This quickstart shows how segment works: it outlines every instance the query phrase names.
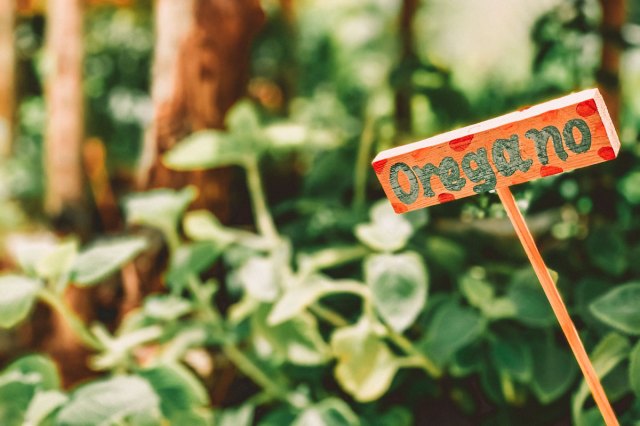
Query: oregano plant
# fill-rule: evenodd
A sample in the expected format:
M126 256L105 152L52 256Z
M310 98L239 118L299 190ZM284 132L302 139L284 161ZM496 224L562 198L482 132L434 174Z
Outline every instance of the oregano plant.
M341 238L320 245L299 243L277 226L263 187L260 163L273 148L268 134L275 131L262 123L252 105L243 102L230 113L227 131L206 131L192 134L164 156L165 165L180 170L198 170L233 165L244 170L256 229L226 227L209 211L188 209L198 194L194 188L155 190L127 195L122 204L128 224L155 228L165 237L169 255L163 277L164 293L148 295L112 332L100 323L86 324L67 304L63 295L69 286L84 287L99 286L147 250L146 237L126 235L100 239L81 247L72 239L61 240L42 248L23 249L17 256L21 269L0 277L0 327L12 329L27 319L37 303L48 305L66 321L78 340L90 351L89 364L100 376L71 389L62 389L56 365L45 355L30 355L17 359L0 373L0 423L39 425L161 425L265 425L284 424L307 425L411 424L419 422L407 408L392 402L373 406L390 394L417 389L418 398L447 398L464 410L473 410L473 400L461 383L477 382L493 403L519 407L529 398L548 405L572 392L571 417L582 426L597 421L597 412L587 403L588 391L567 348L556 337L555 320L529 268L501 273L479 265L460 270L461 249L455 239L432 234L425 211L398 216L385 201L373 202L366 211L354 202L353 221L341 227ZM633 282L589 297L580 314L606 331L592 351L593 361L614 401L639 392L640 351L635 338L640 332L637 310L638 284ZM222 407L212 407L210 373L221 363L232 365L237 375L251 384L242 401ZM434 278L433 269L453 285L447 292ZM223 264L222 272L211 273L214 264Z

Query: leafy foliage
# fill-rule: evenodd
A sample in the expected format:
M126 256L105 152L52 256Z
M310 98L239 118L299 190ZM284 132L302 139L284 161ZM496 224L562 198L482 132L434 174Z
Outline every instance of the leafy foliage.
M445 2L420 1L411 26L396 25L410 1L312 1L296 3L295 13L285 14L274 1L263 1L268 24L254 46L248 99L239 102L228 112L224 129L194 131L162 155L164 166L183 171L234 166L246 179L254 225L246 223L241 210L227 227L209 210L189 210L199 195L194 187L133 193L121 199L129 235L102 239L84 247L72 238L23 249L16 257L16 271L0 277L0 327L18 330L39 302L55 310L90 353L89 366L101 375L71 389L63 389L54 362L39 354L19 358L0 372L0 424L50 425L115 424L260 425L318 425L517 424L530 419L543 423L599 424L600 418L541 288L515 240L505 238L506 219L496 199L490 195L397 216L382 195L368 164L373 152L495 115L594 83L597 77L599 42L610 35L600 33L596 2L565 0L548 10L537 2L504 4L494 16L504 42L518 38L512 26L528 27L532 50L522 82L501 81L515 67L508 49L500 53L500 61L478 60L490 46L479 46L473 55L463 55L442 34L461 36L470 25L448 25ZM533 182L516 191L522 207L530 216L554 279L579 327L597 371L624 424L640 420L640 356L637 276L639 183L638 150L633 148L639 127L636 77L625 76L620 133L624 145L617 163ZM87 29L86 86L89 134L108 141L110 170L117 174L130 167L151 111L147 89L153 36L147 5L120 9L90 8ZM119 271L149 250L149 241L137 235L139 225L159 229L167 244L167 263L159 278L167 291L151 294L117 324L85 324L65 302L64 293L71 286L112 291ZM43 99L30 88L19 108L19 141L9 167L12 190L28 207L41 192L40 157L45 116ZM39 87L41 23L24 17L17 32L26 77ZM627 45L630 60L638 49ZM514 49L524 52L525 39Z
M40 287L40 283L36 280L15 275L8 275L0 277L0 326L5 328L12 327L21 321L27 316L33 305L37 291Z

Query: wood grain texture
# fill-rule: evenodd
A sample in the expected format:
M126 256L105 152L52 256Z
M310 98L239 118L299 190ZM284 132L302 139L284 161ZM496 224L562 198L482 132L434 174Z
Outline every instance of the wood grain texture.
M603 99L597 89L590 89L480 123L417 142L384 151L378 154L371 164L397 214L509 186L591 165L616 158L620 143Z

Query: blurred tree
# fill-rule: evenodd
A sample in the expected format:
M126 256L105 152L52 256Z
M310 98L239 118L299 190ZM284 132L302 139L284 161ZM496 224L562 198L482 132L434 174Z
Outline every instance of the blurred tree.
M60 228L70 228L80 232L88 230L88 218L86 214L83 190L83 176L81 164L81 149L83 138L83 98L82 89L83 47L82 0L51 0L48 4L48 18L46 32L46 66L45 91L47 114L45 145L46 210L54 219L58 219Z
M54 221L58 230L63 232L74 231L86 239L91 229L84 191L84 178L81 153L84 135L83 80L83 0L52 0L47 3L47 21L45 39L45 99L47 116L44 145L45 180L46 192L45 209ZM52 329L45 344L47 352L61 362L61 372L66 384L71 384L86 377L88 371L85 361L87 351L82 347L69 324L59 313L55 312L52 318ZM92 308L87 293L75 288L66 290L65 298L72 308L86 318Z
M293 0L280 0L280 7L283 15L286 21L291 25L295 22L295 5Z
M5 0L0 3L0 157L7 157L11 149L11 141L13 132L14 114L15 90L15 45L14 32L16 5L14 0Z
M614 122L619 122L620 92L620 84L619 80L620 66L620 58L623 46L623 42L621 34L622 27L626 21L627 9L626 4L626 0L600 0L600 4L602 9L602 17L601 30L603 35L602 60L600 69L598 73L599 84L609 111Z
M159 157L179 140L192 132L209 128L223 128L225 113L245 92L248 76L250 45L253 38L262 24L264 16L258 0L189 0L178 2L170 0L157 0L155 10L156 42L153 72L152 95L155 108L154 122L146 137L141 163L139 181L140 187L179 187L189 184L196 184L201 191L197 205L209 207L223 218L228 217L229 187L230 175L228 170L184 173L170 171L161 164Z
M395 99L396 111L396 119L399 130L406 132L410 131L411 127L411 82L409 74L417 61L414 46L414 42L413 23L415 15L419 5L419 0L403 0L399 20L399 25L401 49L401 54L399 66L401 75L404 82L398 86Z
M17 7L19 15L35 15L44 13L45 8L46 4L45 5L45 0L17 0Z
M133 0L87 0L87 4L90 6L95 6L112 5L118 7L130 7L134 5L135 1Z

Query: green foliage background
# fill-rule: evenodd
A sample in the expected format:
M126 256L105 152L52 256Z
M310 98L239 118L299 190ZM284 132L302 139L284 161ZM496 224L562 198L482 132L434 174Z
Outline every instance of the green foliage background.
M252 50L251 99L238 103L227 117L227 130L193 133L165 156L165 164L180 171L232 165L243 170L255 224L226 227L207 211L186 211L196 194L193 188L129 194L121 200L128 224L160 229L170 249L165 294L151 295L112 332L100 324L84 325L65 304L61 295L67 286L97 286L146 249L145 238L134 236L104 239L82 248L71 238L16 254L20 270L0 277L0 327L11 328L27 319L36 301L47 304L65 317L92 355L90 364L102 377L72 389L62 389L54 364L43 354L17 358L0 373L0 424L93 424L352 425L603 424L537 281L494 194L487 194L397 217L386 202L368 164L375 152L597 84L602 35L599 30L601 12L596 1L493 2L480 6L461 1L428 0L421 2L411 29L397 26L401 1L309 0L297 3L294 23L285 21L276 2L264 1L268 19ZM621 81L621 152L617 161L529 183L514 188L609 396L624 424L640 423L640 283L638 279L640 179L639 150L640 100L640 6L630 1L629 23L625 26ZM149 8L92 9L87 16L86 100L88 134L107 141L112 177L130 174L151 114L148 87L153 41ZM14 156L5 167L3 228L29 227L42 197L40 162L44 113L40 84L43 22L24 18L16 29L25 84L19 110L20 135ZM210 406L211 385L189 359L204 349L232 363L245 380L235 387L221 407ZM151 345L160 348L150 362L142 366L135 354ZM413 48L402 53L401 33L413 37ZM217 261L225 271L214 278L208 273Z

